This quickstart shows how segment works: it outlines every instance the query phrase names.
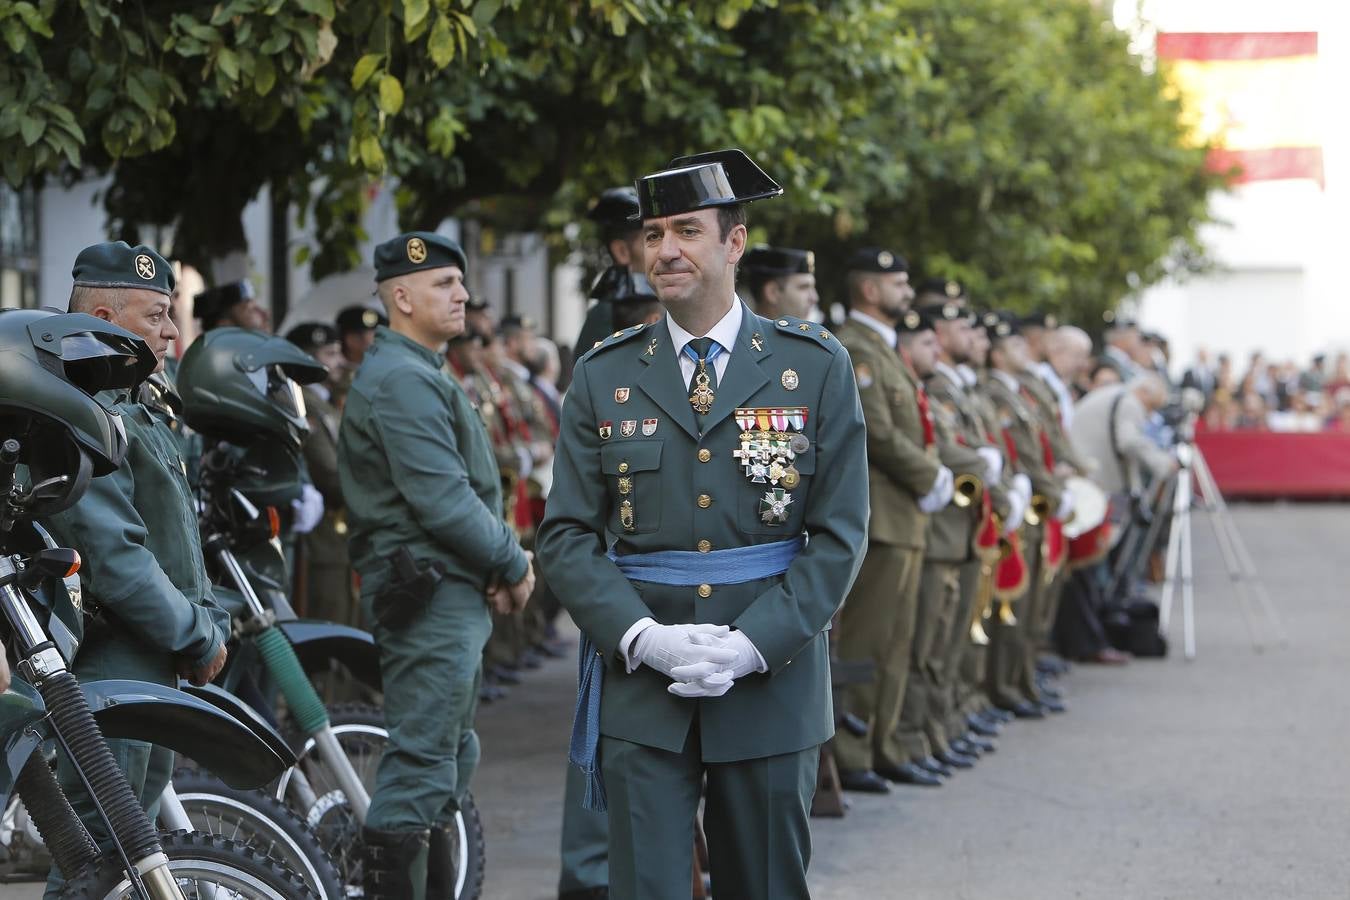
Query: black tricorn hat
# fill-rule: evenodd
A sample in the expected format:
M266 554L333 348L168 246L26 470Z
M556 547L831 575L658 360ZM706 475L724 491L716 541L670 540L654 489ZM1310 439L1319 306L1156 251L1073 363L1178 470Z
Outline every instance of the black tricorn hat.
M586 214L587 218L602 225L612 227L636 227L635 219L639 210L637 190L631 186L621 186L605 190L590 207Z
M815 274L815 254L811 251L792 248L774 247L766 245L759 245L749 250L743 257L740 266L745 273L758 274L772 277L799 274Z
M245 279L212 287L196 294L193 299L193 314L195 318L201 320L204 328L210 329L235 305L253 299L255 295L250 281Z
M639 201L639 218L644 219L668 216L699 209L733 205L777 196L783 193L783 188L771 178L742 151L737 148L674 158L667 169L643 177L636 182Z

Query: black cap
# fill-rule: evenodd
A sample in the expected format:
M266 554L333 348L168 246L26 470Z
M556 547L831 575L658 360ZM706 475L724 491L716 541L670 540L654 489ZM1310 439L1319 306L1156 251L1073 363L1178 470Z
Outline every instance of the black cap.
M471 295L466 302L466 309L470 311L485 311L489 309L489 303L484 299L476 295Z
M926 295L945 298L949 300L958 300L966 297L965 287L956 279L936 278L927 278L916 287L917 294L922 298ZM931 305L925 301L924 306Z
M538 326L538 322L532 318L527 316L513 315L504 316L499 323L499 329L504 331L514 329L533 330L537 330Z
M464 252L458 243L441 235L431 232L417 231L402 234L377 246L374 253L377 283L401 275L423 270L456 266L467 276L467 262Z
M934 328L934 320L927 312L911 309L903 313L896 325L897 332L901 334L914 334Z
M644 219L668 216L700 209L734 205L777 196L783 193L783 189L738 148L675 158L667 169L645 176L638 180L639 218Z
M247 279L220 285L196 294L193 299L193 316L202 322L204 328L209 329L233 307L238 304L253 299L255 295L251 283Z
M765 245L757 245L744 255L740 264L741 270L748 274L770 277L778 277L796 274L815 274L815 256L812 251L790 248L782 248Z
M1059 324L1057 317L1053 313L1049 313L1043 310L1036 310L1022 317L1021 324L1024 327L1037 327L1049 329L1053 329L1058 328Z
M921 294L915 304L915 308L922 311L937 321L956 321L970 316L959 300L945 300L930 292L925 294Z
M1012 313L1005 311L990 311L983 313L980 317L980 325L985 331L991 343L995 344L1002 339L1020 334L1019 322Z
M124 241L99 243L85 248L78 254L72 272L74 285L96 288L122 288L147 289L171 296L176 283L172 267L158 252L146 245L130 246Z
M355 305L344 308L336 318L337 331L341 337L353 333L373 330L378 326L388 324L388 318L378 311L363 305Z
M306 322L297 325L290 329L285 336L287 340L308 352L323 346L340 340L340 335L338 329L330 324L318 322Z
M891 251L873 247L865 247L856 250L850 258L847 270L851 272L882 273L907 272L908 268L907 261L900 255Z
M586 214L587 218L605 227L620 229L636 229L640 224L637 220L639 209L637 190L630 185L607 189L593 202Z

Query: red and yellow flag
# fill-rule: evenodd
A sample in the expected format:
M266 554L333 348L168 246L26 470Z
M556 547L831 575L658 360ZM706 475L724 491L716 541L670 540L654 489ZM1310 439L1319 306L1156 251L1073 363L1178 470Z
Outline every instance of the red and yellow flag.
M1169 78L1186 103L1185 119L1196 142L1213 141L1216 147L1209 158L1210 167L1220 171L1240 166L1239 182L1304 178L1323 181L1317 100L1318 80L1318 33L1312 32L1219 33L1160 33L1157 38L1157 57L1169 61Z

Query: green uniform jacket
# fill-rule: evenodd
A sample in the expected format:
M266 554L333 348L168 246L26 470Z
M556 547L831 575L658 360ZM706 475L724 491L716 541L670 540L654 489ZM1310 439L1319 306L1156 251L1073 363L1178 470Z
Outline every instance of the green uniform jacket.
M1081 474L1088 471L1068 435L1064 430L1058 400L1051 387L1035 372L1027 369L1018 376L1019 381L1027 391L1033 402L1029 404L1040 420L1049 438L1056 463L1064 463L1070 465Z
M195 504L186 476L183 453L178 437L144 405L125 399L116 405L127 432L128 453L119 470L94 480L76 505L49 518L47 525L55 540L80 552L82 589L100 626L143 646L148 659L181 657L200 667L210 661L229 636L229 615L215 603L204 567ZM151 663L146 670L125 675L173 684L173 666ZM107 392L101 396L110 404L116 397Z
M965 408L965 399L960 389L939 371L928 377L925 384L937 428L939 458L956 476L969 475L978 478L983 490L987 485L985 461L974 449L986 445L983 433ZM930 516L925 554L927 558L948 562L963 562L971 558L975 531L981 521L982 505L978 500L963 509L952 503Z
M1003 456L1004 465L1000 481L992 495L994 510L1002 522L1006 522L1011 511L1008 493L1012 488L1013 478L1019 472L1011 462L1002 438L996 408L987 395L987 388L983 380L973 386L962 380L961 385L970 413L974 416L977 428L993 443Z
M850 319L838 328L838 337L851 357L866 425L871 515L868 527L870 541L909 548L923 548L925 541L927 516L918 509L917 500L933 488L940 466L935 453L924 447L924 433L914 383L898 353L874 329Z
M1062 494L1062 486L1045 465L1041 437L1041 422L1031 407L1032 402L1022 390L1011 389L996 373L991 371L986 383L989 396L999 417L999 425L1006 440L1011 439L1017 458L1016 469L1026 474L1031 482L1034 495L1043 495L1047 500L1052 512L1059 506Z
M440 561L448 573L483 589L494 576L512 583L524 577L529 562L501 516L501 484L492 449L482 422L462 388L442 372L440 355L381 325L350 388L339 433L338 464L342 494L348 510L350 558L363 579L363 594L384 584L388 574L388 561L399 547L406 546L418 561Z
M821 326L797 320L765 320L743 307L743 322L701 436L665 320L613 336L579 362L564 407L554 484L536 542L544 576L606 662L600 729L603 735L679 753L696 718L705 762L733 761L799 751L825 742L834 730L826 630L851 586L866 547L868 508L866 434L848 355ZM728 624L744 632L765 659L770 672L745 676L723 697L699 701L677 698L666 691L671 679L644 665L628 673L617 647L630 627L646 616L664 624L697 623ZM732 585L674 586L628 581L606 554L606 531L617 536L617 554L728 548L787 540L806 533L810 542L783 575ZM770 485L751 483L735 454L742 446L734 409L805 407L808 447L793 463L801 475L782 525L763 522L759 505ZM631 531L620 520L623 499L632 502Z

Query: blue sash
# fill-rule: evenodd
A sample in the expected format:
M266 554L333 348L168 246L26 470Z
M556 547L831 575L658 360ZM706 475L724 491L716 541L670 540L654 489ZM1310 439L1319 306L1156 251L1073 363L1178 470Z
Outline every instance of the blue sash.
M799 536L789 540L703 553L692 551L660 551L651 553L616 556L611 548L608 556L629 580L681 586L708 584L736 584L776 576L786 571L805 545L805 537ZM586 788L582 803L584 808L599 811L607 810L607 800L598 762L600 705L605 665L603 658L583 631L580 642L578 661L578 693L569 748L569 761L580 768L585 776Z

